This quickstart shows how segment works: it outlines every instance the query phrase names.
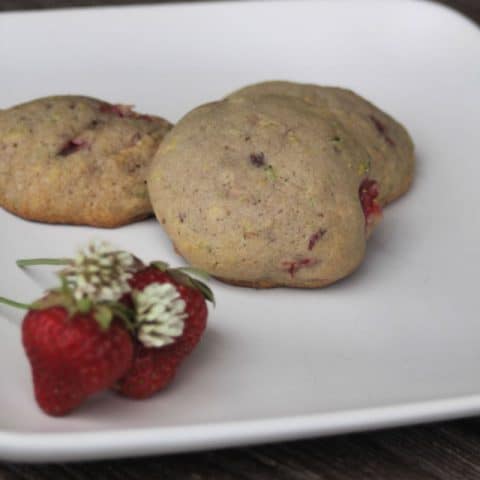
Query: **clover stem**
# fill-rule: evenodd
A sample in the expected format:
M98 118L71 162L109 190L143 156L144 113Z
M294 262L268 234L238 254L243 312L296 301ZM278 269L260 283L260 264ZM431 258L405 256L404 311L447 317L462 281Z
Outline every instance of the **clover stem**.
M21 268L30 266L43 265L68 265L71 263L71 259L67 258L55 258L57 259L49 258L34 258L32 259L20 259L16 261L17 266L21 267Z
M0 297L0 304L3 304L16 308L27 310L31 309L32 307L31 305L14 301L4 297Z

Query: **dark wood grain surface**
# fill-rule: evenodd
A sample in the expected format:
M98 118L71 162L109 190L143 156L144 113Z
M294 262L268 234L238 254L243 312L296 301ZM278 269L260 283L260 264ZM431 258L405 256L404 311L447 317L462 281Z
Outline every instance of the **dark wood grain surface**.
M130 480L167 480L183 478L193 480L242 480L246 479L285 480L358 480L362 479L425 480L459 480L480 479L480 421L475 418L458 421L327 438L207 452L88 463L33 465L10 463L0 463L0 480L102 480L107 479ZM111 5L138 3L160 3L151 1L135 2L128 0L0 0L0 10L30 9L74 6ZM440 2L456 8L480 24L480 0L440 0Z
M48 8L67 8L73 6L119 5L133 4L174 3L176 1L187 2L185 1L196 2L200 2L203 0L164 0L163 2L160 0L72 0L0 0L0 11L13 10L43 9ZM453 7L471 18L480 24L480 0L430 0ZM221 0L209 0L212 1L223 1Z

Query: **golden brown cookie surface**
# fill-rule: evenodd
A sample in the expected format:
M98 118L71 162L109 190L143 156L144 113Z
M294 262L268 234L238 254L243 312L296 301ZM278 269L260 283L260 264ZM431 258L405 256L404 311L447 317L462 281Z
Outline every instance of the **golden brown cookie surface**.
M0 111L0 205L12 212L27 219L52 223L81 224L104 227L119 226L151 215L151 208L145 181L147 167L161 140L171 126L166 120L158 117L136 114L127 106L110 104L93 98L77 96L58 96L39 99Z
M260 287L285 286L314 288L331 283L351 273L360 263L364 255L367 235L374 225L379 207L375 201L375 183L365 173L362 166L368 158L368 152L344 126L329 109L321 109L294 96L276 95L262 95L252 99L240 96L201 106L187 114L165 138L155 156L148 177L148 188L154 211L175 245L176 250L192 264L223 280L235 284Z
M390 116L360 96L349 90L335 87L326 87L315 85L281 81L271 81L247 86L231 94L232 97L249 97L253 98L263 95L285 95L300 98L305 102L314 105L322 111L327 110L335 114L338 120L344 127L367 151L368 157L361 167L370 176L376 179L380 185L380 193L379 200L382 205L389 203L407 191L413 178L414 162L414 150L412 140L404 127Z

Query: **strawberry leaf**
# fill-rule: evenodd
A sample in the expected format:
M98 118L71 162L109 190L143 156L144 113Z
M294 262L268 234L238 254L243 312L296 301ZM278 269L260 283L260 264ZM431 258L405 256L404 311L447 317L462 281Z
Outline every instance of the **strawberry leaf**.
M134 311L122 304L118 302L109 302L108 307L114 315L118 317L123 321L125 326L129 331L133 331L135 327L134 328L135 319L135 315Z
M152 266L163 272L167 271L169 268L169 264L165 262L161 261L156 261L151 263Z
M177 282L183 285L193 288L193 286L190 281L190 277L184 273L176 269L170 269L169 268L168 273L172 279L173 279Z
M203 295L205 299L215 305L214 295L210 287L200 280L196 279L195 276L199 277L205 280L209 278L208 274L202 270L192 267L169 268L169 264L161 261L156 261L151 263L151 265L163 272L168 273L172 279L179 283L188 287L199 291Z
M183 272L190 276L191 275L199 277L207 281L210 277L208 273L200 269L193 267L180 267L175 270L182 272Z
M59 276L61 284L59 291L65 294L69 294L71 293L70 288L67 281L63 276Z
M86 313L90 311L92 307L92 303L90 299L86 298L83 298L83 299L78 300L76 305L79 312L84 313Z
M32 304L32 308L37 310L46 309L51 307L60 306L66 309L70 316L74 314L76 310L75 305L73 298L69 295L57 290L49 291L46 296L36 301Z
M215 306L216 304L213 292L212 291L208 285L194 278L190 278L191 281L195 289L199 290L206 300L210 302Z

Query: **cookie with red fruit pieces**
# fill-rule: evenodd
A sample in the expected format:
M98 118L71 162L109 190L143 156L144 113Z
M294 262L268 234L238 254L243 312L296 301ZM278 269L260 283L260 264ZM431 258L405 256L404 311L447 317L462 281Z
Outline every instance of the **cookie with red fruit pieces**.
M68 95L41 98L0 111L0 206L13 213L27 219L46 223L81 224L102 227L115 227L148 217L152 212L145 181L151 158L171 126L169 122L159 117L138 114L128 105L115 105L90 97Z
M378 203L384 206L404 194L409 188L413 179L415 163L414 146L407 129L390 115L372 103L361 96L348 89L330 86L324 86L284 81L269 81L246 86L232 93L229 97L248 97L253 98L265 95L282 95L295 97L322 110L328 110L335 114L337 119L362 146L368 154L363 168L368 176L375 179L380 186L377 198Z
M376 181L376 187L368 190L369 199L375 197L379 213L382 188L380 181L369 173L369 152L331 108L321 109L299 97L279 94L252 96L234 96L197 107L182 118L167 135L155 155L147 178L149 193L156 216L177 250L190 264L227 283L257 288L282 287L316 288L330 284L352 273L361 263L365 255L367 238L374 227L372 207L360 186L367 180Z

